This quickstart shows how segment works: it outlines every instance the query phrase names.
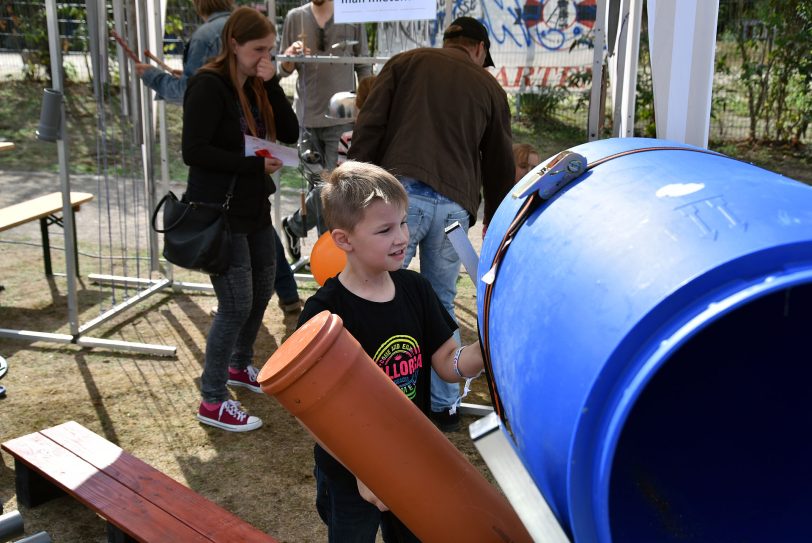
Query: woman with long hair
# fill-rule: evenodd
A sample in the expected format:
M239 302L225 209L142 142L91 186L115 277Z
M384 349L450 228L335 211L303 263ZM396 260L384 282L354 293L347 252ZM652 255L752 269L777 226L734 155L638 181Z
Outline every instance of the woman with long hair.
M189 167L186 195L188 200L221 204L228 200L228 219L232 237L230 266L223 274L210 276L218 302L218 309L208 334L201 384L202 401L197 416L199 422L230 431L249 431L260 427L263 422L257 417L248 415L238 402L231 399L227 385L243 387L261 394L252 360L254 343L273 289L276 262L271 221L269 197L276 189L269 175L282 167L282 161L273 157L245 156L245 138L249 136L295 144L298 137L298 121L279 84L271 54L277 37L274 25L253 8L241 7L233 12L224 26L221 38L222 51L189 80L184 99L182 147L184 161Z

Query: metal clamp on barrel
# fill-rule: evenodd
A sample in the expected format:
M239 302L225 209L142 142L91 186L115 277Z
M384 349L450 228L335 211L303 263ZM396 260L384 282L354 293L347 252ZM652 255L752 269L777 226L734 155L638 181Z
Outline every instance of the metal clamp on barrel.
M582 155L569 151L563 151L554 157L537 172L536 176L528 175L517 185L512 193L513 198L522 198L533 192L537 192L542 199L548 200L569 183L585 171L588 162Z

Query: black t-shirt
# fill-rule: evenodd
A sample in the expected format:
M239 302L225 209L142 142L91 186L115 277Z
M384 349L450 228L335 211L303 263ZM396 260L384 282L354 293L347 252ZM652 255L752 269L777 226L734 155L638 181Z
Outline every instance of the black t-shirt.
M457 326L440 302L428 281L418 273L408 270L399 270L390 273L395 286L395 294L392 300L385 302L374 302L358 297L345 288L337 278L331 278L312 296L307 300L298 322L298 327L322 311L327 310L341 317L345 328L358 340L364 350L421 411L428 415L430 408L430 379L431 357L453 334ZM315 453L317 465L337 476L336 469L347 471L317 444Z

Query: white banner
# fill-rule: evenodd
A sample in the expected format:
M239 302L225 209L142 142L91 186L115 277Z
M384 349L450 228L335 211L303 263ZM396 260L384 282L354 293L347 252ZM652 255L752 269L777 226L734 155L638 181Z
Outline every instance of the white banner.
M596 0L567 1L548 0L454 0L451 20L461 16L470 16L482 21L488 30L495 67L490 69L502 86L509 92L532 92L540 87L562 86L572 88L575 82L572 76L589 71L592 63L592 50L585 39L594 25L597 9ZM451 21L445 22L445 0L437 0L434 17L429 21L398 23L382 23L378 25L378 56L388 56L417 47L439 47L442 43L442 31Z
M391 21L414 20L429 20L435 18L435 0L334 0L334 22L340 23L386 22Z

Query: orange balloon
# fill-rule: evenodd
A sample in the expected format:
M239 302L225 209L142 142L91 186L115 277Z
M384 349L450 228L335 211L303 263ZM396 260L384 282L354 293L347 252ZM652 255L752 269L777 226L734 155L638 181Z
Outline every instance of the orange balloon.
M346 263L346 253L336 246L331 236L329 230L321 235L314 245L310 255L310 266L311 272L314 278L319 285L323 285L327 279L335 276L342 271Z

